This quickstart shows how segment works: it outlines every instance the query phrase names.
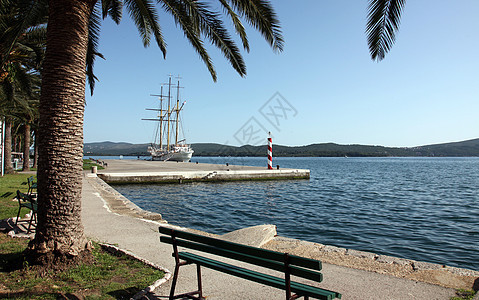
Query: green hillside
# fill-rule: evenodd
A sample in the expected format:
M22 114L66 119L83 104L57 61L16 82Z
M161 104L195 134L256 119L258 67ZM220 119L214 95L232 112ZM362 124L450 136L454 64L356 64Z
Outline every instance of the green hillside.
M479 138L470 140L458 142L439 144L429 145L412 148L418 156L443 156L456 157L475 156L479 156Z
M149 144L136 144L120 142L119 143L106 141L108 142L84 143L84 156L100 156L104 155L106 156L110 155L114 156L125 155L130 155L134 156L141 155L149 155L147 149Z
M422 146L409 148L390 147L361 145L343 145L332 143L313 144L304 146L289 146L273 145L274 156L297 157L340 157L344 156L355 157L383 157L392 156L396 157L417 156L463 157L470 156L479 156L479 139L475 139L466 141ZM256 146L247 145L239 147L212 143L197 143L191 145L195 152L194 156L262 156L266 155L266 145ZM86 143L84 147L84 156L117 155L149 156L147 149L149 144L113 143L115 142L102 142L98 143Z

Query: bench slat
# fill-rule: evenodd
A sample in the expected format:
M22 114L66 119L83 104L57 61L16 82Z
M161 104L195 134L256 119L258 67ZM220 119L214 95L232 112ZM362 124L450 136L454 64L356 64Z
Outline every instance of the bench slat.
M263 258L266 259L280 262L284 262L284 254L279 252L249 246L218 239L196 234L183 231L160 226L159 228L159 232L170 236L175 235L175 237L193 241L199 243L222 248L229 250ZM315 270L321 270L322 268L321 262L317 260L306 258L294 255L289 255L290 260L290 264Z
M184 260L190 263L194 263L222 272L239 277L278 288L285 290L285 280L282 278L239 267L237 266L211 259L188 252L179 252L179 257ZM339 293L295 282L291 282L291 291L299 295L304 296L315 297L313 298L328 300L342 297Z
M225 257L237 260L275 270L280 272L284 272L284 263L262 258L256 257L251 255L240 253L235 251L227 250L208 245L191 242L180 239L175 239L178 246L184 247ZM316 271L305 269L295 266L290 266L290 273L295 276L319 282L323 280L322 274ZM171 237L161 236L160 239L162 242L172 244L173 242Z

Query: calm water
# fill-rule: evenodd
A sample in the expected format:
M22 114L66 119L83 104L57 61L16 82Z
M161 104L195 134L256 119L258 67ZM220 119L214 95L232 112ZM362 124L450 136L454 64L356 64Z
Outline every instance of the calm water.
M273 163L282 167L311 169L311 180L217 183L199 183L176 185L132 185L115 187L119 192L144 209L160 213L170 223L220 234L245 227L263 224L275 224L280 235L309 241L406 258L479 270L479 158L276 158ZM195 158L191 161L265 166L265 158Z

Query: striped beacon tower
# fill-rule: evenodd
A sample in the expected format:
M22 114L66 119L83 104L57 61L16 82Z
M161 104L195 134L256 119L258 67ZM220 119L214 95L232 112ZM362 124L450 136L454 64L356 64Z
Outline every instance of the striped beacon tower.
M272 141L271 134L269 131L268 136L268 169L272 170L273 169L272 164Z

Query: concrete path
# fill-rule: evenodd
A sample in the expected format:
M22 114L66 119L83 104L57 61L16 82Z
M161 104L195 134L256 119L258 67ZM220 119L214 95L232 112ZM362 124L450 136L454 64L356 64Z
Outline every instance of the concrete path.
M125 215L120 215L110 211L106 202L92 184L86 176L83 182L82 207L82 216L86 234L96 241L114 244L147 260L173 271L174 267L174 260L171 255L172 251L171 245L160 243L158 229L160 223L140 219ZM455 294L454 290L438 286L350 268L327 264L323 264L324 281L319 286L342 293L344 299L448 299ZM203 280L204 294L209 299L284 299L284 292L277 289L241 279L203 268ZM196 274L194 266L181 267L177 292L187 292L195 289L196 281ZM163 299L169 292L169 281L156 290L155 294L158 299Z

